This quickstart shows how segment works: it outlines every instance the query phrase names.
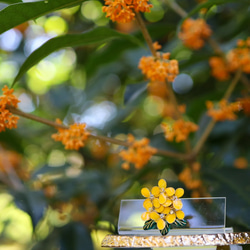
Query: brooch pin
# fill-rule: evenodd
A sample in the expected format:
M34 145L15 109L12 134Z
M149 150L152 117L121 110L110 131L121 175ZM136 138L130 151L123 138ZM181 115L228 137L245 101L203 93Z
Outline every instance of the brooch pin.
M141 215L141 219L145 221L143 228L145 230L158 229L162 235L167 235L170 229L175 228L180 228L186 226L187 222L184 218L185 216L184 212L181 210L183 206L182 202L180 199L184 193L184 188L177 188L176 190L172 187L167 187L167 182L163 179L158 180L158 186L154 186L151 191L145 187L141 189L141 194L146 198L143 203L143 207L147 210Z

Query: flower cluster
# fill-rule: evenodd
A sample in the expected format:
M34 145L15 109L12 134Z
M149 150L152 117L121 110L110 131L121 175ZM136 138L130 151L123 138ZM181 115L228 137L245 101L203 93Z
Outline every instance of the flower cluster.
M240 40L238 40L237 47L237 48L231 50L227 55L227 59L229 67L229 71L232 72L234 72L240 69L245 73L250 73L250 37L245 40L247 41Z
M166 140L171 141L175 140L177 142L185 141L191 132L194 132L198 130L198 126L192 122L188 121L184 121L183 119L181 119L174 121L172 124L163 122L162 124L161 122L161 126L164 132Z
M119 154L120 157L125 161L122 165L122 168L126 169L126 170L130 168L130 163L134 164L134 165L136 169L140 169L146 164L147 164L152 155L156 153L156 149L149 146L149 139L145 138L142 139L138 141L135 141L135 139L133 135L129 134L128 137L128 142L130 145L127 150L122 150Z
M5 131L6 128L10 129L15 128L17 128L17 122L19 118L20 117L15 116L9 111L7 107L8 105L13 107L16 108L18 107L18 103L20 102L13 94L14 89L9 89L6 85L2 88L3 94L4 95L0 97L0 132Z
M64 146L65 144L65 149L68 149L77 150L81 147L84 147L85 144L84 143L87 139L90 133L86 131L85 126L86 128L86 124L78 124L74 123L76 124L70 125L68 129L65 129L58 127L58 133L52 135L52 138L56 141L61 141ZM55 121L59 124L62 124L62 122L58 119Z
M186 225L186 221L184 219L185 215L183 211L181 210L183 206L182 202L179 198L183 196L184 192L182 188L175 189L171 187L167 187L167 182L163 179L158 180L158 186L154 186L151 191L147 188L142 188L141 191L142 196L146 198L143 203L143 207L147 210L141 215L141 219L145 221L144 228L145 230L150 229L156 228L160 230L163 235L167 234L172 224L176 226L182 226Z
M233 164L235 168L241 169L245 169L248 168L249 164L246 158L242 157L239 157L235 159Z
M214 105L214 103L210 101L207 101L206 104L208 111L208 115L212 117L214 119L212 120L218 121L233 120L237 119L237 117L235 113L236 112L240 111L242 108L241 103L239 102L228 103L227 100L223 99L216 105Z
M243 97L245 98L241 98L238 100L242 109L244 113L244 114L249 116L250 114L250 97Z
M216 56L209 58L209 64L211 68L211 72L212 76L213 76L217 79L221 81L223 81L229 79L230 75L230 71L229 73L228 68L227 62L226 60L220 57Z
M194 189L198 189L201 185L201 180L197 177L199 177L197 174L196 178L194 174L195 172L197 173L199 172L200 164L198 163L194 163L192 167L193 168L188 167L185 167L183 171L179 174L179 180L183 182L187 188L188 189L192 190ZM195 166L196 169L194 169Z
M218 56L211 57L209 60L210 68L211 66L212 75L217 79L222 81L228 79L230 75L230 73L232 73L240 69L243 72L249 74L250 72L250 37L246 39L246 41L242 40L238 40L237 45L237 47L233 49L228 52L225 58L222 58Z
M152 81L157 81L164 82L166 79L169 83L170 82L174 81L175 78L179 72L179 70L178 61L173 59L174 60L169 60L170 54L171 53L163 53L163 54L156 58L152 56L143 56L140 60L138 67L142 70L142 72L146 77Z
M102 7L103 12L106 12L106 17L108 17L114 22L122 23L126 23L131 22L135 17L135 13L133 12L150 12L150 8L153 8L152 4L147 3L150 1L146 0L105 0L105 6Z
M205 40L209 38L210 37L212 32L210 28L207 24L204 19L199 18L195 20L190 18L187 18L183 23L181 27L181 32L179 33L179 37L183 42L185 46L191 49L197 50L203 47L205 43Z

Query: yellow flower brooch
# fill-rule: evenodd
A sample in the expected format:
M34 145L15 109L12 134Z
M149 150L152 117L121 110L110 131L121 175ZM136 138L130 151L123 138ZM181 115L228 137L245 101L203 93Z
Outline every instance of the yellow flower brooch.
M154 186L151 191L145 187L141 189L141 194L147 199L143 202L143 206L146 210L146 212L142 213L141 217L145 222L143 228L144 230L155 229L159 229L162 235L166 235L171 228L185 227L188 222L184 219L185 215L184 212L181 210L183 206L182 202L179 198L183 196L184 192L183 188L177 188L176 190L172 187L167 187L167 182L163 179L158 180L158 186Z

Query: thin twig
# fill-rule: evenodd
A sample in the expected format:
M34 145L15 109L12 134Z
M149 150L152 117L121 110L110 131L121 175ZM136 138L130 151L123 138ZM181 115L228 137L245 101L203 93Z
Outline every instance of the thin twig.
M243 74L242 74L240 79L241 81L245 86L248 92L250 92L250 83L247 77Z
M207 41L214 51L215 53L223 57L224 58L225 58L225 54L221 49L217 42L212 38L210 36Z
M145 40L147 43L151 52L154 57L157 57L157 54L155 48L154 48L152 40L150 35L149 34L144 22L140 14L141 13L135 12L135 17L139 26L141 30Z
M223 98L224 99L228 100L236 86L240 78L241 78L242 72L241 70L238 70L235 75L227 90L224 95Z
M216 123L216 121L215 120L211 120L208 124L202 135L196 144L193 149L193 154L196 155L199 153L207 139ZM222 98L227 100L230 96L239 80L242 74L243 73L239 70L238 70L235 75L230 84L226 92Z
M175 0L166 0L166 2L169 6L173 10L183 18L187 17L187 15L188 15L186 11L177 4Z
M196 144L193 149L193 153L196 155L198 154L206 141L211 132L214 127L216 123L216 121L215 120L211 120L208 124L206 128Z

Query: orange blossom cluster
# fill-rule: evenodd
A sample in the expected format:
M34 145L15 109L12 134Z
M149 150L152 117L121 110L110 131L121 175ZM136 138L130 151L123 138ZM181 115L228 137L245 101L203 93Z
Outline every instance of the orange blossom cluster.
M211 72L212 76L213 76L217 79L221 81L223 81L229 79L230 75L230 72L228 70L228 66L226 60L220 57L216 56L209 58L209 63L211 68Z
M148 0L105 0L105 6L102 7L103 12L106 12L106 17L109 17L113 22L126 23L130 22L131 21L135 18L135 12L150 12L150 8L153 8L152 4L148 4Z
M171 141L175 140L177 142L185 141L190 133L198 130L198 126L192 122L188 121L184 121L183 119L179 119L175 121L171 123L173 124L163 122L161 125L165 135L166 140Z
M6 85L2 88L3 94L4 95L0 97L0 132L5 131L6 128L10 129L15 128L17 128L17 122L19 118L20 117L15 116L8 110L7 105L17 108L19 100L12 94L14 90L15 89L9 89Z
M209 61L210 67L211 65L212 74L216 79L221 80L227 80L232 72L234 72L240 69L243 72L249 74L250 72L250 37L245 40L238 40L237 45L237 47L233 49L228 52L225 58L222 58L218 56L211 57Z
M249 164L246 158L242 157L239 157L235 159L233 163L234 167L240 169L244 169L248 168Z
M183 23L181 27L181 32L179 33L179 37L183 42L185 46L191 49L197 50L203 47L205 43L205 40L209 38L210 37L212 32L210 28L207 24L204 19L199 18L195 20L190 18L187 18Z
M130 164L133 163L136 169L140 169L146 164L147 164L152 155L156 153L156 149L149 146L149 139L145 138L142 139L138 141L136 141L133 135L129 134L128 136L128 140L127 140L130 145L127 150L122 150L119 154L120 157L125 161L122 165L122 168L126 170L130 168Z
M161 54L157 53L158 54L157 58L156 58L152 56L143 56L140 60L138 67L142 70L142 72L146 77L152 81L158 81L163 82L166 80L171 83L179 72L178 60L170 60L169 61L170 53L165 53Z
M244 113L244 114L249 116L250 114L250 97L245 97L241 98L238 100Z
M178 177L180 181L182 181L185 185L187 189L194 190L200 188L202 183L199 177L200 164L199 162L195 162L194 164L193 162L194 167L196 168L194 172L193 167L193 165L190 169L190 167L185 167L181 173L180 173ZM195 173L196 171L196 175Z
M65 129L58 127L58 133L52 135L52 138L56 141L61 141L65 148L66 149L78 150L80 147L84 147L85 144L84 143L87 139L90 133L86 131L85 126L86 128L86 123L80 124L75 123L75 124L70 125L68 129ZM59 124L62 124L62 122L58 119L55 121Z
M206 104L208 111L208 115L212 117L215 121L233 120L237 119L237 117L235 113L236 112L240 111L242 108L241 103L239 102L228 103L227 100L223 99L216 105L214 105L214 103L210 101L207 101Z

